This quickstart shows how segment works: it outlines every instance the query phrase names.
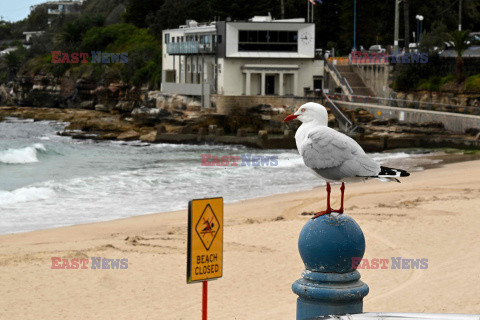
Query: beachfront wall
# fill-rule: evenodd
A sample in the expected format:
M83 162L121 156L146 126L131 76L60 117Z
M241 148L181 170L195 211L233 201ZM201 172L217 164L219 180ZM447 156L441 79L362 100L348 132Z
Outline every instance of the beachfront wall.
M261 96L229 95L231 96L213 94L211 97L212 102L214 102L216 107L217 113L226 115L233 114L245 114L249 108L264 104L271 105L275 107L290 106L299 106L309 102L315 102L322 103L323 99L315 97L290 97L268 96Z
M456 133L465 133L466 129L473 128L480 128L480 116L466 114L446 112L396 107L385 106L365 103L357 103L345 101L335 101L336 104L345 108L354 110L360 108L364 109L372 114L377 118L382 119L396 119L400 122L418 123L425 122L430 122L434 121L443 123L446 130Z
M366 65L355 65L353 68L354 72L356 72L367 86L375 93L380 97L388 98L393 90L389 86L390 74L393 68L391 65L379 64L368 64Z

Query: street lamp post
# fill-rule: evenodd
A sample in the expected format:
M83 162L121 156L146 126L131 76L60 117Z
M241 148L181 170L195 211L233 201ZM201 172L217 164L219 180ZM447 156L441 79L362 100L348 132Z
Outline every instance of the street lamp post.
M425 18L421 15L419 16L420 24L420 30L419 37L419 41L421 41L423 29L423 20Z
M356 43L356 0L354 0L354 40L353 38L354 42L354 48L353 48L356 52L356 46L357 48Z
M458 30L461 31L462 29L462 14L461 16L462 10L462 0L460 0L459 3L459 21Z
M417 14L416 19L417 27L416 32L417 30L416 35L416 42L418 45L419 30L419 23L418 16Z
M422 15L416 15L417 25L417 42L418 44L421 40L422 28L422 22L424 18Z
M395 17L394 36L394 50L393 48L394 54L398 54L399 38L399 1L397 0L395 0Z

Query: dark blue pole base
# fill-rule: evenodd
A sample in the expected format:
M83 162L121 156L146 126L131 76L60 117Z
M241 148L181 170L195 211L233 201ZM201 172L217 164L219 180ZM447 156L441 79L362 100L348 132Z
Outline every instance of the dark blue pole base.
M297 298L297 311L296 318L297 320L304 319L313 319L320 316L353 314L362 313L363 309L363 301L345 303L341 303L321 302L312 300Z
M297 320L311 319L318 316L339 315L362 313L363 309L363 298L369 293L369 286L359 280L360 276L358 271L342 274L315 272L306 270L302 274L303 278L296 280L292 286L292 291L300 297L297 300Z

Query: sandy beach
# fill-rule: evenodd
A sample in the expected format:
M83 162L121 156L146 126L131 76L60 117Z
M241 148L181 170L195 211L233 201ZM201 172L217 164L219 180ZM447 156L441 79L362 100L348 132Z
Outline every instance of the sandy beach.
M201 319L201 284L186 284L186 243L187 211L146 215L113 221L17 234L0 236L0 319ZM364 301L364 311L467 313L480 313L480 251L478 230L480 226L480 161L469 161L414 173L400 184L375 181L346 185L346 213L354 218L365 232L366 248L365 259L400 257L406 259L428 259L428 269L361 269L362 280L370 286L370 292ZM310 191L277 195L225 205L224 251L224 277L209 284L209 319L295 319L296 297L291 290L292 283L299 278L304 267L297 250L297 239L302 226L310 217L300 213L324 210L326 192L322 187ZM128 268L122 270L52 269L52 257L88 259L92 257L128 259ZM339 190L337 184L333 188L333 207L339 206Z

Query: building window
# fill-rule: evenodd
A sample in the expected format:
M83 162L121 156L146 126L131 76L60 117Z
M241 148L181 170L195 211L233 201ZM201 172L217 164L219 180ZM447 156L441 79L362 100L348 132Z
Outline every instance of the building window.
M298 38L298 31L267 31L263 30L259 31L253 30L239 30L239 42L238 51L250 51L263 52L267 51L280 52L297 52Z
M172 37L172 43L175 43L175 37Z
M168 44L170 39L170 34L166 33L168 34L165 34L165 43Z

